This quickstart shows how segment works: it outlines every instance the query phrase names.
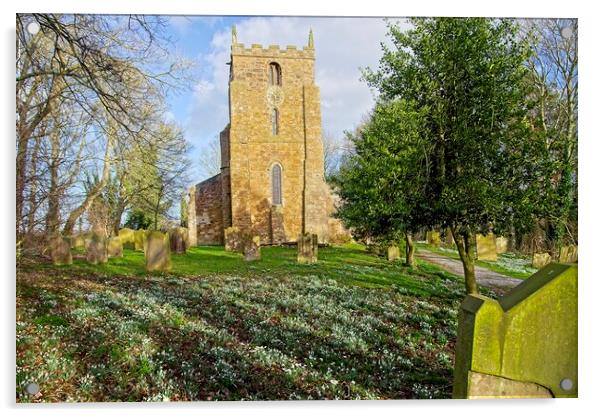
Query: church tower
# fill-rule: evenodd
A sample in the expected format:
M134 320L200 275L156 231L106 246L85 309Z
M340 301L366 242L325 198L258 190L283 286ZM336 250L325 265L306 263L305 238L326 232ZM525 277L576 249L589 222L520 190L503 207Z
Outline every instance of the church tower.
M313 34L310 30L308 44L300 50L291 45L282 50L277 44L265 48L255 43L248 48L238 42L235 27L232 36L229 90L230 125L221 133L223 215L225 227L236 226L242 231L260 235L262 242L275 243L295 241L300 232L309 232L324 236L328 228L328 205L332 206L332 198L324 180L324 169L319 90L315 83L315 55Z

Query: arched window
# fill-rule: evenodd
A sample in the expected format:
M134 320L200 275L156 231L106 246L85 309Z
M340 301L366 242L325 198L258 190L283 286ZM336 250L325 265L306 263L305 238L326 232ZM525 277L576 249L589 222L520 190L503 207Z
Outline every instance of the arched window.
M274 85L281 86L282 84L281 72L281 68L279 64L274 62L272 62L269 66L269 81L270 85Z
M278 135L279 129L279 113L277 109L273 107L271 116L272 130L272 135Z
M282 167L278 164L274 164L272 168L272 205L282 205Z

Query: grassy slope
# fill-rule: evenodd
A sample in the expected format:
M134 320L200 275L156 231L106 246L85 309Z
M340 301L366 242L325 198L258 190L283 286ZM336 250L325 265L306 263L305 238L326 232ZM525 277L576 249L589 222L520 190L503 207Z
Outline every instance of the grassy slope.
M479 266L501 274L520 279L524 279L529 277L537 271L537 269L530 266L530 259L511 253L506 253L498 255L498 261L496 262L478 260L474 263ZM440 255L459 260L459 255L455 249L448 249L422 243L417 244L418 248L423 248Z
M239 254L225 253L221 247L194 248L186 255L172 256L174 271L170 274L145 274L142 253L126 250L123 259L111 259L107 265L92 266L77 258L71 267L55 267L46 263L22 263L17 280L17 401L123 401L346 398L442 398L450 397L457 309L464 292L461 279L423 262L413 269L369 255L358 246L321 248L319 265L297 265L294 248L262 248L262 260L246 264ZM33 399L20 394L23 386L32 380L40 384L42 395Z

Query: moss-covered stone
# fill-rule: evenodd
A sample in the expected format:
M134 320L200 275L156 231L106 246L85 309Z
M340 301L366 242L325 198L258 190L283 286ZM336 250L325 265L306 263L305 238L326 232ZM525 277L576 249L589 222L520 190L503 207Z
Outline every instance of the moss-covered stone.
M473 380L470 372L491 375L514 381L532 383L546 388L556 397L577 397L577 265L549 264L501 298L499 302L480 295L470 295L462 302L459 319L453 394L454 398L468 398L477 392L479 396L499 397L501 387L508 387L508 382L493 383L489 396L485 389ZM564 380L572 381L572 387L563 389L560 383Z
M297 262L303 264L312 264L318 262L318 235L306 233L299 235L297 243Z
M497 261L497 254L496 239L493 233L486 234L488 235L477 234L476 237L477 259L487 261Z
M160 271L167 272L171 270L171 256L169 235L156 231L148 232L148 236L145 235L145 246L144 248L146 264L145 266L147 271Z
M120 237L113 237L109 239L108 240L107 246L108 256L111 257L123 257L123 247L122 242Z
M146 230L140 229L134 231L134 249L137 251L144 251L146 240L147 234L148 234Z
M548 253L543 252L545 253L534 253L532 259L532 266L535 268L542 268L550 263L551 263L552 259L551 255Z
M71 239L65 237L59 236L51 237L48 241L48 250L51 258L54 265L68 265L72 264L71 243Z
M261 257L261 248L260 237L256 235L254 236L246 235L244 239L243 248L244 261L250 261L259 260Z
M578 253L577 246L575 245L568 245L570 246L565 246L561 247L559 254L559 262L562 263L576 263L578 259Z
M496 250L497 254L502 254L508 252L508 248L509 242L508 238L501 236L500 236L496 238Z
M387 257L388 261L394 261L400 258L400 253L399 246L395 245L394 245L387 247Z
M106 263L108 260L108 253L107 240L105 236L96 232L92 232L90 238L86 244L86 259L88 263L93 264Z
M121 242L123 246L123 248L130 249L135 249L135 231L129 228L124 228L119 230L118 236L121 240Z
M439 231L431 230L432 231L428 231L426 235L426 239L428 244L436 246L440 246L441 244L441 240L440 233Z
M243 245L242 236L239 227L229 227L224 230L224 236L225 250L233 252L243 252Z
M169 230L170 246L171 252L174 253L182 254L186 253L188 246L189 238L188 233L188 229L183 227L177 227Z

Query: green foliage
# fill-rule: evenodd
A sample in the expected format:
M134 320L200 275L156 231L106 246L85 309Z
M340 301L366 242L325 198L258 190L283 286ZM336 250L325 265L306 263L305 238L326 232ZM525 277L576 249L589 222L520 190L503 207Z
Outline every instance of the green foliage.
M127 219L124 225L125 227L136 230L143 229L148 229L153 222L152 214L146 213L139 209L134 209L129 211L127 215Z
M416 169L424 153L424 143L421 132L424 115L403 99L378 104L369 121L354 134L348 134L355 151L342 165L337 175L332 177L332 182L341 199L337 214L348 228L352 229L356 238L371 238L384 242L399 242L406 231L413 231L416 224L414 217L420 214L416 205L423 188L422 176L418 175Z

